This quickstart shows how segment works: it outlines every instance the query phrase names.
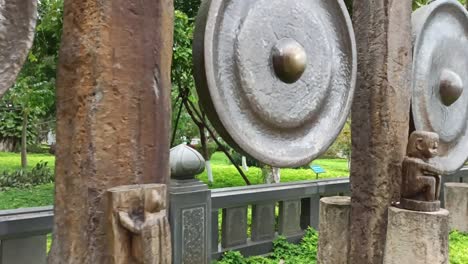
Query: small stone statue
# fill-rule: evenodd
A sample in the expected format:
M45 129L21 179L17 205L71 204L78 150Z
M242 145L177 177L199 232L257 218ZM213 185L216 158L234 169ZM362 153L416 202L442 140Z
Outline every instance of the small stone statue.
M166 185L149 184L149 185L122 186L109 190L112 213L111 224L109 232L112 236L110 241L113 243L111 247L113 258L112 264L172 264L171 249L171 240L170 227L167 216L166 203Z
M441 175L443 173L439 165L430 160L438 155L439 136L434 132L414 131L410 136L408 144L407 155L404 159L402 166L402 188L400 206L405 209L417 211L436 211L440 210L440 204L439 197L441 185Z

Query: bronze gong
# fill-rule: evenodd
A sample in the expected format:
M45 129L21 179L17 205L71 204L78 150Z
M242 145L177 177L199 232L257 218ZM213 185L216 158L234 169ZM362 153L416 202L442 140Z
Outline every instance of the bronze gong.
M278 0L215 0L203 2L197 19L193 52L195 80L200 100L211 122L222 137L234 148L264 163L277 167L297 166L308 163L326 150L339 134L348 116L354 91L356 76L356 50L354 34L348 12L342 0L296 0L292 1Z
M462 166L468 157L468 130L467 126L468 114L468 13L462 5L455 0L438 0L415 11L412 18L413 24L414 47L412 81L413 94L412 99L412 113L415 129L438 133L440 138L438 162L447 174L454 172Z

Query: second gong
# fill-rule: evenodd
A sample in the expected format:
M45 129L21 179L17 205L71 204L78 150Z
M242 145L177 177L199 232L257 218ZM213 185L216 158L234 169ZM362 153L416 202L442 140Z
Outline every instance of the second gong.
M356 48L350 19L344 3L340 0L296 0L292 1L278 0L215 0L204 2L198 15L194 43L194 64L197 89L201 102L210 120L222 137L233 147L264 163L277 167L285 167L296 166L308 163L326 150L339 134L348 116L354 91L356 75Z

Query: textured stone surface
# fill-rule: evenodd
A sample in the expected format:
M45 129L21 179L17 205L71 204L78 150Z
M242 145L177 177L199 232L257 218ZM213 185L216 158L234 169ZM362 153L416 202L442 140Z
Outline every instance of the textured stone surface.
M171 236L167 213L167 208L165 199L166 195L166 185L162 184L146 184L142 185L119 186L108 190L107 195L108 200L107 213L107 242L109 246L109 254L112 258L106 263L113 264L172 264L171 245Z
M45 264L46 262L47 240L46 235L38 235L40 236L24 237L15 239L7 240L0 240L0 264L24 264L28 263L41 264Z
M198 207L194 208L182 210L182 239L183 243L182 248L182 263L186 264L193 263L193 264L204 263L206 262L206 247L205 226L206 216L204 207Z
M320 230L319 237L317 260L317 263L322 264L348 264L349 236L349 224L350 202L350 197L342 196L336 196L334 197L325 197L320 200L319 229Z
M341 130L348 116L354 91L356 76L356 50L351 22L343 1L275 0L226 1L206 0L202 5L197 21L194 45L194 73L200 99L212 124L229 144L266 164L276 167L287 167L305 164L322 153L329 147Z
M387 237L385 249L384 264L448 264L448 239L449 231L448 224L449 212L443 208L437 212L418 212L401 209L394 207L390 207L388 213L388 220Z
M301 223L301 200L291 200L287 201L283 201L279 202L279 214L278 227L278 231L280 235L287 236L296 235L302 232Z
M29 51L33 43L35 26L37 17L37 0L11 0L9 1L0 1L0 38L0 98L14 83L27 57Z
M211 193L207 185L197 180L182 181L180 180L172 180L170 187L170 220L172 233L173 257L174 264L210 264L210 231L212 227L211 222L211 210L210 212Z
M276 222L275 211L276 202L266 203L256 204L252 205L252 215L251 236L251 240L253 241L272 240L275 236L275 226Z
M468 62L468 13L463 5L456 0L437 0L415 11L413 15L414 60L413 65L412 88L413 92L412 111L415 128L418 130L436 132L440 138L438 162L446 174L454 173L462 166L468 158L468 131L467 127L468 113Z
M173 3L169 0L146 0L138 1L116 0L64 0L64 25L57 80L57 142L55 214L54 221L54 239L48 263L107 264L110 259L106 237L105 207L107 200L104 194L107 189L118 186L151 183L166 183L169 179L170 81L170 68L172 53Z
M450 219L449 226L451 230L455 229L463 232L468 233L468 183L446 183L444 195L445 195L445 207L450 213Z
M382 263L387 217L387 209L392 200L398 200L401 180L401 164L405 155L408 140L410 103L411 45L411 15L412 9L410 0L362 0L353 2L353 15L358 51L358 78L352 112L352 139L351 190L352 195L350 229L350 263Z
M222 209L222 247L225 248L233 247L239 245L245 244L247 241L247 206L242 206L244 207L239 207Z

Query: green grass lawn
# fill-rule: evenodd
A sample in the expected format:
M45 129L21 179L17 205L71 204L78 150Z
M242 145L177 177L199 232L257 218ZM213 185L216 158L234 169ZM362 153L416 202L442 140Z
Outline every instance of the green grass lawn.
M239 174L236 169L222 152L217 152L212 157L211 161L213 169L214 183L209 186L212 188L217 188L241 186L245 186L246 184ZM320 166L325 169L326 173L320 174L318 179L342 177L347 177L349 173L346 159L318 159L311 164L321 165ZM310 169L281 169L280 173L281 177L281 182L287 182L307 180L312 180L316 179L316 174ZM251 167L245 173L252 184L259 184L263 183L261 168ZM198 176L198 178L208 184L207 174L204 172Z
M0 210L40 206L44 206L53 204L53 198L54 188L53 184L48 184L26 189L11 189L0 193ZM215 182L209 186L212 188L217 188L241 186L245 186L245 183L235 168L223 153L218 152L213 155L211 160ZM322 166L327 172L320 175L319 179L338 177L343 177L348 175L347 164L346 160L340 159L320 159L312 163ZM313 180L317 176L309 169L281 169L281 181L286 182L306 180ZM20 153L10 153L0 152L0 172L7 170L12 171L21 168ZM55 167L55 156L48 154L28 154L28 169L34 167L38 162L43 161L48 162L48 166L53 170ZM252 184L259 184L263 183L261 169L254 167L250 167L246 174ZM206 171L197 177L208 184Z
M13 171L21 168L21 158L19 153L0 152L0 172L7 170L9 171ZM55 165L55 156L48 154L28 154L28 168L30 169L36 165L39 161L47 162L49 167L54 171Z

